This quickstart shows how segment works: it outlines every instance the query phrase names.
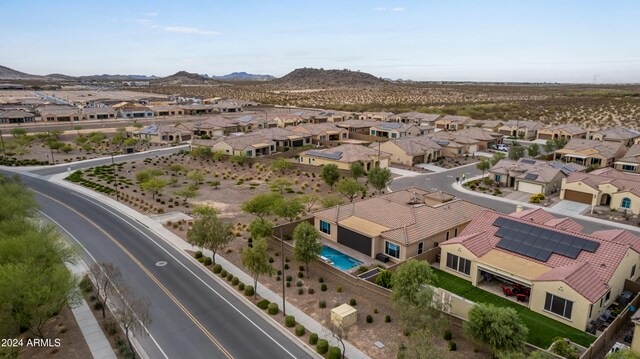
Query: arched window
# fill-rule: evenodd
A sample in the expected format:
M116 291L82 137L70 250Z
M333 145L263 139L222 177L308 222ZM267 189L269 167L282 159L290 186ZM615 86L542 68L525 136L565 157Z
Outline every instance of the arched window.
M626 198L623 198L621 203L621 207L626 209L630 208L631 204L631 202L630 198L624 197Z

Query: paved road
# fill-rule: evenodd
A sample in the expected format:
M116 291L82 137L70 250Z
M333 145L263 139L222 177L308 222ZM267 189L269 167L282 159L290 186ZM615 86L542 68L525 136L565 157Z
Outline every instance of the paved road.
M474 196L467 193L456 190L452 187L456 177L461 177L464 172L467 178L481 175L483 172L475 168L475 163L455 170L445 172L435 173L395 179L390 186L393 191L413 186L428 190L434 189L453 194L458 197L491 209L504 213L511 213L515 211L516 205L493 200L489 198ZM579 223L584 226L584 233L591 233L598 230L609 229L615 229L614 225L608 226L575 218L574 219Z
M58 224L85 249L80 252L88 264L94 260L112 262L120 267L127 286L138 296L149 298L152 322L148 329L152 337L142 338L142 345L151 358L307 358L311 357L295 340L274 328L273 324L247 307L245 303L230 293L214 279L208 276L199 265L193 263L176 249L159 238L140 223L118 214L87 197L38 178L23 176L23 182L34 191L42 213ZM167 261L166 266L156 266L158 261Z

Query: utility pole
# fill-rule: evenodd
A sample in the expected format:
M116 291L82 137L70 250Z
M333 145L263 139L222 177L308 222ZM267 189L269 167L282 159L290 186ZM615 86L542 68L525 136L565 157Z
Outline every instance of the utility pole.
M2 147L2 151L3 157L6 157L6 153L3 139L2 132L0 129L0 142Z
M114 162L113 151L111 154L112 169L112 173L114 177L114 183L116 195L116 200L119 201L119 195L117 179L117 175Z
M53 152L51 145L51 137L50 132L51 131L47 130L48 137L48 141L50 149L52 161L51 162L52 165L55 165L55 160Z
M282 225L280 225L280 230L281 252L281 271L282 293L282 308L283 316L286 316L285 299L285 270L284 266L285 262L284 257L285 259L284 248L284 241L282 229Z

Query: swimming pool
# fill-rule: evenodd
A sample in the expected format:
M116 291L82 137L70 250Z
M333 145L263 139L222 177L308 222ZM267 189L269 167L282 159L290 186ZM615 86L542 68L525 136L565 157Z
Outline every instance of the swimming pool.
M322 246L321 257L329 260L333 266L341 270L346 271L354 267L361 265L364 262L362 262L332 248L326 246Z

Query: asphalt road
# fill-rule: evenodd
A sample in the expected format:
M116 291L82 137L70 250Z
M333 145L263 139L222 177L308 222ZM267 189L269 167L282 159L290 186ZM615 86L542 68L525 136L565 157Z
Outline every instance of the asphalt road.
M84 260L90 265L94 260L112 262L120 268L125 284L136 296L149 298L152 322L148 329L151 336L141 338L141 343L151 358L307 358L312 357L297 344L294 339L282 333L268 321L248 307L214 279L208 276L198 264L191 261L138 222L115 212L87 197L38 178L23 176L23 182L34 191L42 213L60 226L85 249L80 250ZM168 262L165 266L155 265L161 261Z

